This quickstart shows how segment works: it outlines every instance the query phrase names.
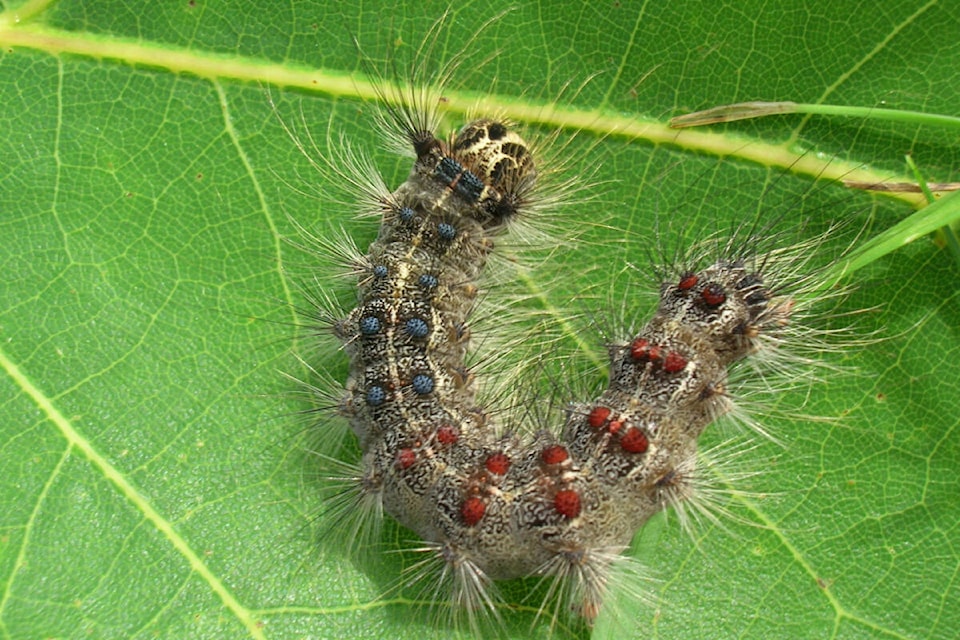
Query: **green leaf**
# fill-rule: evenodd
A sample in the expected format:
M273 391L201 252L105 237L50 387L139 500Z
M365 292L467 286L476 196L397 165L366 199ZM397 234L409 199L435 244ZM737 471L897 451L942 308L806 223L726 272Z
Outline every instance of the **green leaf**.
M318 349L296 326L306 301L296 285L321 269L318 260L297 250L295 221L316 232L344 226L362 247L375 235L375 224L357 221L286 133L281 122L313 135L320 154L341 135L374 155L391 185L403 179L408 161L383 154L353 35L378 69L388 56L407 61L446 7L436 4L137 2L6 2L0 16L1 186L0 370L0 514L0 633L5 637L448 637L414 606L415 591L395 585L410 535L389 524L371 561L356 562L314 539L324 520L318 459L305 448L303 412L311 406L282 372L308 376L294 352L313 363L338 362L328 375L342 380L346 363ZM960 159L953 133L899 123L791 115L675 133L664 124L673 116L718 105L760 100L884 107L956 115L960 22L946 2L908 0L865 9L861 2L587 3L556 8L521 5L479 31L505 4L481 1L452 7L430 57L440 62L468 50L447 95L451 123L479 97L529 130L552 133L571 174L589 176L591 201L558 212L558 221L583 235L521 283L542 316L561 321L571 309L607 327L651 309L649 261L656 251L757 219L778 220L804 240L844 219L862 244L912 213L905 196L879 199L845 190L836 179L907 181L902 157L909 152L930 182L953 182ZM783 444L760 441L736 460L736 468L762 472L745 480L721 471L719 481L753 493L734 496L723 529L706 521L691 541L670 515L649 525L637 539L635 554L652 576L656 607L641 607L618 585L610 605L621 617L599 620L596 638L622 630L643 638L748 637L951 638L960 622L959 382L957 264L926 235L860 268L837 314L869 309L852 320L863 341L822 357L844 371L764 400L774 410L841 418L832 422L781 418L765 425ZM566 376L602 381L603 338L589 336L591 322L570 318L562 342ZM527 582L505 588L517 610L502 611L511 635L527 638L535 601L522 599ZM851 237L842 233L822 249L834 255ZM731 433L710 429L711 444Z

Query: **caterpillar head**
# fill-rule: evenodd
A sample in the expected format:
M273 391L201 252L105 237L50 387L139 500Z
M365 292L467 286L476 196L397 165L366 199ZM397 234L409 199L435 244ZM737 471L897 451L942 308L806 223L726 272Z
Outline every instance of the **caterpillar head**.
M451 146L451 154L486 185L484 192L479 199L480 207L498 223L513 215L522 207L536 180L537 172L528 144L505 122L492 119L479 119L466 124L453 139Z

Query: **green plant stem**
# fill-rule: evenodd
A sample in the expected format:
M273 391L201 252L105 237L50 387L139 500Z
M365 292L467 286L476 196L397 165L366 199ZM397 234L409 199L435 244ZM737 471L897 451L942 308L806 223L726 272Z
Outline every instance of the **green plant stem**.
M906 163L914 175L921 190L929 204L933 204L936 198L931 191L927 182L916 165L911 157L908 154L905 158ZM958 265L960 265L960 243L952 227L948 224L940 228L939 232L941 233L947 246L951 252Z

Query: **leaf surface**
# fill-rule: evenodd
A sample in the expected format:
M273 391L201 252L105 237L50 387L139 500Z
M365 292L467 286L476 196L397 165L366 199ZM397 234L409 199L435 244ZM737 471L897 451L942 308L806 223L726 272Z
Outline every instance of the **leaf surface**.
M0 14L0 158L0 266L0 577L0 635L11 638L70 637L448 637L415 611L416 592L394 589L410 535L388 524L374 559L356 563L314 538L324 521L317 459L305 447L303 411L312 407L280 372L309 376L294 352L344 378L345 362L310 345L295 309L308 306L297 283L310 280L321 263L296 248L296 222L320 234L343 226L361 247L375 236L375 224L357 220L283 129L292 126L317 160L343 137L374 156L391 186L404 178L409 162L384 153L354 35L376 70L400 74L446 6L432 2L392 4L141 2L7 2ZM508 6L493 1L455 5L437 33L427 60L442 62L466 53L449 87L446 118L454 123L478 100L554 141L569 174L587 176L589 201L560 211L557 226L580 235L521 283L530 304L559 329L567 376L603 381L604 346L584 318L615 329L652 309L650 262L659 245L675 246L758 219L779 219L803 240L843 220L865 240L911 214L907 197L874 199L836 184L845 175L898 181L908 152L932 182L955 181L959 162L955 132L881 122L787 116L678 133L664 127L672 115L750 99L880 106L957 114L960 22L945 2L909 0L866 9L856 2L645 3L520 6L480 29ZM652 523L637 538L634 553L652 575L656 607L639 607L622 588L593 635L621 637L624 619L636 638L951 638L960 620L960 500L960 382L958 266L932 237L923 237L857 272L837 314L869 309L852 320L857 334L884 338L822 355L842 371L762 402L782 416L766 425L782 444L761 441L737 459L735 468L763 472L743 480L721 468L719 482L745 490L727 506L737 519L699 526L692 541L669 515ZM546 634L520 584L504 588L516 611L503 611L511 635ZM830 422L785 418L789 412L841 418ZM822 251L836 253L850 239L837 236Z

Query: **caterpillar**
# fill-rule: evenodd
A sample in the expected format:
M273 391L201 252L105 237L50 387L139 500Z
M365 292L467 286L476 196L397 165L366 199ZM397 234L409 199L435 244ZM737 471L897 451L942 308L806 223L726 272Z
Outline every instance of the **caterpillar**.
M420 538L426 558L414 570L432 600L443 601L478 634L486 619L500 617L496 582L534 575L549 582L539 613L556 619L567 614L589 626L603 609L613 571L644 572L622 553L647 520L667 508L710 511L710 488L700 469L697 440L709 424L739 410L743 363L760 370L755 376L792 374L814 363L807 354L822 347L818 332L803 322L818 290L820 272L810 270L810 257L827 235L788 248L778 247L767 226L746 224L727 241L693 249L663 269L657 310L643 328L609 344L609 382L595 397L569 398L559 424L523 423L536 409L499 417L522 401L508 399L493 407L478 399L484 373L469 365L473 313L483 299L484 269L515 225L535 225L539 215L564 200L541 181L551 173L536 144L529 144L510 121L489 114L474 118L446 138L438 133L440 94L419 83L397 90L384 82L378 91L384 107L378 121L393 147L405 145L415 158L407 180L390 190L365 156L341 139L334 172L356 192L362 213L382 219L377 238L365 252L349 246L338 251L359 285L356 307L340 310L317 294L327 325L348 356L350 373L335 404L359 442L361 458L341 475L347 483L335 501L353 539L365 540L385 512Z

